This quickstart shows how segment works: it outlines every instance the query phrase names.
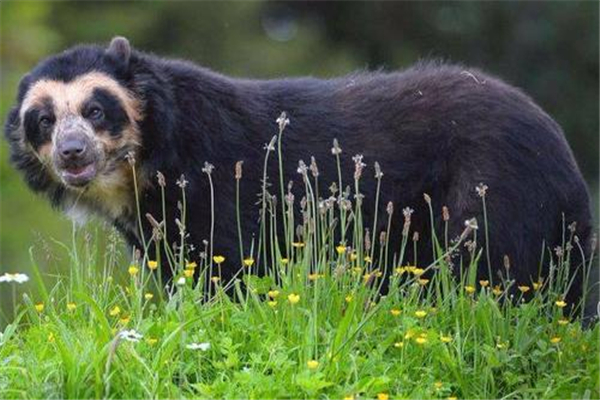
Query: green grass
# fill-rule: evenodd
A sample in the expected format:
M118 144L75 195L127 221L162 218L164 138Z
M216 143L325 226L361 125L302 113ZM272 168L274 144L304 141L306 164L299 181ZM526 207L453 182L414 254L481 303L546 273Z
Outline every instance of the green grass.
M514 282L508 274L494 282L478 281L475 274L480 257L486 257L486 249L472 247L470 256L449 261L448 255L486 231L469 225L458 239L432 234L436 263L416 266L404 258L405 249L412 244L409 210L405 210L405 228L400 249L388 249L389 230L382 234L363 229L361 202L354 201L364 172L361 158L357 158L352 190L338 191L344 185L340 176L330 202L320 202L317 167L300 166L307 198L301 202L284 193L283 179L278 189L287 200L274 203L266 184L263 188L261 229L251 249L243 249L244 260L224 260L207 245L200 263L189 262L186 242L173 249L163 242L164 225L154 220L155 236L146 239L163 248L166 259L142 252L124 263L123 245L116 232L110 232L106 241L93 230L74 230L72 244L53 242L32 252L31 259L62 271L67 264L68 274L51 276L51 283L37 271L25 285L1 283L0 290L13 296L15 309L0 340L0 398L386 398L599 398L599 323L583 328L579 311L561 301L570 281L570 253L579 249L567 228L562 257L552 250L550 274L529 282ZM150 267L173 268L175 285L164 286ZM267 157L277 155L281 171L284 159L274 142L281 141L285 123L280 120L280 132L267 149ZM222 268L239 268L240 272L232 283L217 280ZM276 238L275 214L282 218L284 238ZM186 221L185 190L183 186L180 221ZM291 208L302 207L303 221L295 221ZM390 276L389 289L383 296L380 289L386 274ZM387 222L395 211L391 205L380 218ZM185 271L192 269L199 280L190 279ZM131 341L121 335L128 330L134 336ZM185 224L180 224L181 237L185 237ZM282 247L264 245L281 241ZM258 277L259 266L268 272ZM211 166L204 169L210 179Z

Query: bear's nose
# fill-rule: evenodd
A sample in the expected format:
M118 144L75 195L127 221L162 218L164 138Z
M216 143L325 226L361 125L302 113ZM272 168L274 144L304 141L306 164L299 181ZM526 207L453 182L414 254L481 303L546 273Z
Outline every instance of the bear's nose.
M59 153L62 159L66 160L74 160L80 157L84 154L86 149L86 145L84 141L77 139L67 139L62 142L58 147Z

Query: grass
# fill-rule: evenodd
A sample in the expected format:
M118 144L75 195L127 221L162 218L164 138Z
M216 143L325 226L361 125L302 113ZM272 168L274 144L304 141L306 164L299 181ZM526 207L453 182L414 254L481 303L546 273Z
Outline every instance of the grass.
M144 246L154 243L163 253L137 252L125 263L120 236L111 230L106 244L94 230L74 229L72 243L51 242L43 249L32 251L32 264L43 257L48 264L68 263L68 276L53 276L49 285L36 267L30 283L0 283L0 290L12 293L15 310L0 339L0 398L379 398L599 398L599 323L582 328L581 314L562 299L570 283L570 253L579 249L573 232L566 229L564 246L549 253L550 273L531 282L513 282L508 271L496 281L476 280L478 260L488 252L473 245L480 229L472 219L458 238L432 234L434 264L416 266L403 256L415 238L410 233L411 209L403 210L405 222L400 249L389 249L389 222L395 211L390 203L384 216L388 231L376 232L363 227L360 185L366 165L356 156L354 179L344 191L341 173L327 200L320 198L317 163L299 165L306 196L298 203L280 182L278 189L286 201L275 202L268 190L267 157L277 156L279 169L283 170L283 154L275 143L285 139L286 117L278 119L280 131L266 148L260 233L250 249L241 249L242 260L226 260L227 255L213 254L212 239L204 247L199 263L188 260L189 245L183 239L175 249L164 242L165 224L149 216L155 232ZM182 209L178 221L181 239L186 233L185 179L181 177ZM241 269L235 280L224 283L219 274L229 264ZM155 269L172 268L175 279L165 289ZM471 251L467 258L448 257L466 244ZM341 150L337 141L332 150L339 167ZM294 209L301 208L302 222L294 221ZM212 188L212 165L204 168ZM236 165L236 180L242 179L242 165ZM485 188L478 189L485 211ZM382 172L376 167L378 187ZM214 214L210 224L219 223Z

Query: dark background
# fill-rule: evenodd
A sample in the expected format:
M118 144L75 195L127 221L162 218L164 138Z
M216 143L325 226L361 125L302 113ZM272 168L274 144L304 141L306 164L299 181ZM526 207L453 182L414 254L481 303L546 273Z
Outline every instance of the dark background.
M484 69L525 90L563 127L597 204L598 182L598 86L598 2L288 2L30 2L9 1L1 4L0 56L2 61L0 108L3 120L15 96L18 80L42 58L81 42L107 43L115 35L124 35L138 48L168 56L185 58L227 74L257 78L306 75L328 77L349 73L358 69L402 69L423 58L436 58ZM39 237L68 241L71 233L70 222L49 207L47 202L29 192L7 162L6 144L2 142L0 150L0 272L29 272L28 247L40 244ZM9 290L0 286L0 299Z

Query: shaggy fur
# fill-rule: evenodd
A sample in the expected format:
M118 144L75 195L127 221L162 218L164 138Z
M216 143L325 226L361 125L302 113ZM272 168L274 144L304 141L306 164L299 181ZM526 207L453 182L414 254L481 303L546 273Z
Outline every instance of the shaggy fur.
M96 46L79 46L42 61L21 81L16 107L10 112L6 128L14 165L21 170L32 189L47 194L55 206L69 208L65 200L70 189L54 179L27 150L17 144L25 133L19 114L21 103L34 82L44 79L70 82L87 73L100 72L110 76L143 103L138 125L142 144L136 151L136 167L140 169L142 212L161 217L160 191L155 178L157 170L166 175L167 219L170 243L177 240L175 220L180 191L175 182L183 173L189 182L187 188L189 241L199 249L203 240L209 238L210 205L207 175L201 171L205 160L213 164L217 213L215 233L215 252L229 257L222 273L229 276L238 269L233 169L235 161L244 160L244 176L241 182L242 221L246 247L257 230L258 211L256 194L260 191L264 146L277 131L276 118L285 110L291 120L283 139L285 178L301 182L296 170L298 160L315 156L321 171L321 193L327 193L328 184L337 180L335 162L330 150L334 137L340 141L345 182L350 182L354 168L351 156L362 153L369 167L378 160L384 173L380 213L388 200L395 203L392 240L398 240L402 226L401 207L414 207L412 230L420 231L419 264L431 262L427 209L422 193L430 194L436 214L436 226L441 227L441 206L448 205L451 214L450 231L452 238L462 232L464 221L474 216L483 224L481 200L474 190L481 181L489 186L487 200L492 269L502 269L504 254L511 259L511 275L521 284L537 278L542 245L552 248L561 243L563 223L577 222L577 234L587 253L591 229L590 202L587 188L560 127L522 91L478 70L432 62L422 63L400 72L361 73L333 79L297 78L270 80L233 79L185 61L172 60L130 49L126 41L118 40L108 49ZM111 219L133 245L140 246L133 213L125 213ZM365 193L366 226L370 226L376 181L368 168L361 186ZM272 182L278 182L276 156L268 172ZM572 292L578 295L582 283L578 279ZM150 225L145 225L145 237L151 236ZM481 268L482 276L487 270L484 259Z

